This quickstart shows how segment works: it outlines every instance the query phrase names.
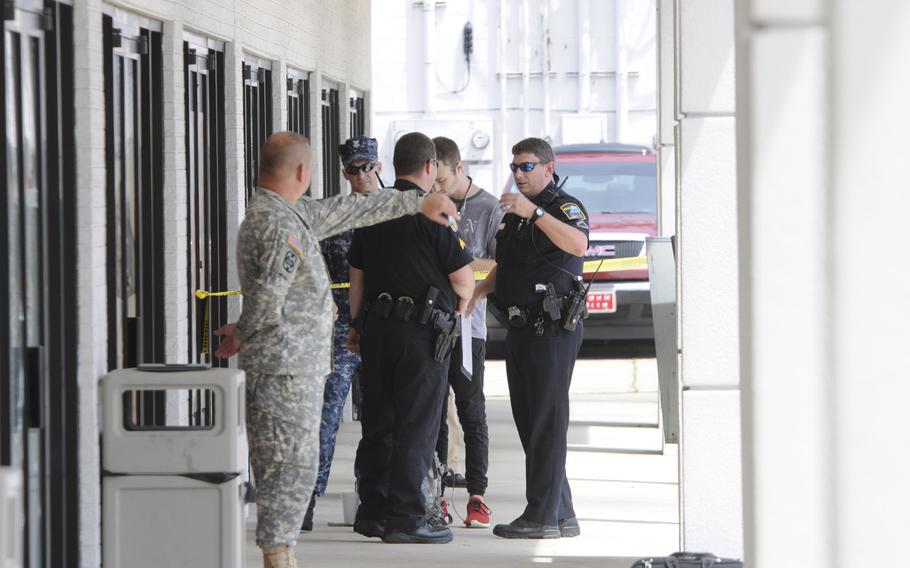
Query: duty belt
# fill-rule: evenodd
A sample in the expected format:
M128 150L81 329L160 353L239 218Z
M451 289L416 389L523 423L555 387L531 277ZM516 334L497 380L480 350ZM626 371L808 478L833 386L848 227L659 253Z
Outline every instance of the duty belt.
M546 305L544 299L529 304L504 306L495 302L493 297L489 303L491 314L505 327L510 327L516 329L521 329L533 326L537 335L542 335L544 323L559 323L569 304L570 300L568 296L557 297Z
M365 304L364 312L368 319L394 319L404 322L412 322L419 326L430 327L438 332L434 353L434 359L438 362L443 362L451 351L459 334L459 329L455 315L434 307L429 307L427 301L419 310L415 308L414 298L402 296L395 301L390 294L383 292L374 300Z

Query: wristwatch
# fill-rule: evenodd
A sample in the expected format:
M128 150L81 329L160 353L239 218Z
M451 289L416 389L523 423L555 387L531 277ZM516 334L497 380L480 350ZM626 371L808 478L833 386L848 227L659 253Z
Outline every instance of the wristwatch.
M527 221L528 225L532 224L544 215L545 213L544 209L540 207L537 207Z

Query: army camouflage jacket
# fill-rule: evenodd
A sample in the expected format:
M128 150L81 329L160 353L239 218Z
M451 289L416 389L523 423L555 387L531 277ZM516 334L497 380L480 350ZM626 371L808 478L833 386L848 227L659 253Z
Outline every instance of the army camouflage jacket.
M238 234L237 259L242 296L242 312L236 327L237 337L243 342L239 356L240 367L246 370L275 375L324 376L331 372L333 329L332 299L329 276L319 246L319 240L336 233L377 223L418 212L423 194L415 191L382 190L366 194L354 194L318 200L305 196L293 205L272 191L260 187L250 201Z

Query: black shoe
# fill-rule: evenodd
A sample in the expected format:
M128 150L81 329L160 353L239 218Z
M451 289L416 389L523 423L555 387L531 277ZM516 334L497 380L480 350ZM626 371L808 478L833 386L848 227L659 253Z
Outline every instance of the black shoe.
M500 537L510 539L551 539L560 538L560 530L558 526L552 525L544 525L519 518L508 524L499 524L494 527L493 534Z
M309 503L306 513L301 526L301 531L305 532L309 532L313 530L313 521L316 498L316 493L314 492Z
M451 542L453 539L453 534L450 528L444 527L433 527L426 523L414 530L409 532L399 531L386 532L382 537L383 542L390 543L440 544Z
M466 478L463 474L459 473L455 473L450 470L444 474L443 479L443 483L445 487L466 488L467 484Z
M385 531L385 521L367 520L359 520L354 522L353 529L354 531L366 537L373 538L382 538Z
M559 530L561 537L575 537L580 535L580 528L577 517L573 516L568 518L559 520Z

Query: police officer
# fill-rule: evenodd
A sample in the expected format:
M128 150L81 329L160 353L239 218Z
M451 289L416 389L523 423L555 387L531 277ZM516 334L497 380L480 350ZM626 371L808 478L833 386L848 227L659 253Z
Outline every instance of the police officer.
M333 357L333 370L326 381L320 429L320 442L319 465L317 479L301 529L305 531L312 531L316 496L324 496L329 476L335 448L336 438L345 402L355 374L360 364L359 355L351 352L346 344L351 322L347 288L334 288L332 294L339 313L334 326ZM342 165L342 175L350 184L352 193L369 193L379 189L379 176L383 166L378 160L378 148L376 139L363 136L348 139L344 144L337 146ZM347 230L320 241L320 247L333 283L347 283L349 279L347 256L350 248L353 230Z
M355 532L391 543L444 543L452 540L452 531L445 526L437 530L427 524L421 484L431 463L438 432L449 358L457 329L456 308L466 309L475 287L469 257L454 229L442 228L416 215L355 231L349 258L351 282L350 299L352 316L363 319L363 330L359 345L362 356L363 405L361 419L363 435L357 451L355 466L359 474L358 489L361 502L354 524ZM429 190L437 175L435 146L427 136L415 132L404 135L394 147L394 165L397 177L394 187L399 190ZM358 342L355 331L351 343Z
M487 482L489 439L483 390L486 340L486 301L480 300L471 315L472 338L458 338L451 359L448 378L454 394L458 417L464 432L466 463L465 475L469 498L464 522L467 527L486 528L490 523L490 510L484 499ZM503 216L498 199L475 184L465 172L458 146L452 139L437 136L434 140L439 166L434 189L446 194L455 202L461 216L460 233L473 259L471 264L473 271L488 271L495 266L496 235ZM446 416L448 405L444 405L437 448L440 459L447 459L449 440ZM462 347L468 345L472 355L472 375L467 377L462 368ZM456 477L454 472L446 477L454 487Z
M509 326L506 339L506 369L513 415L526 457L526 507L522 515L510 523L495 525L493 534L506 538L553 538L577 536L580 532L565 471L569 409L568 391L575 362L582 339L582 324L572 325L583 300L580 279L588 238L587 215L582 203L558 188L554 154L549 144L542 139L528 138L513 146L511 169L519 192L501 195L500 203L506 214L497 237L496 266L475 292L475 300L494 292L489 300L499 313L507 314Z
M420 211L435 221L445 212L455 213L454 205L442 196L422 197L421 192L377 192L371 195L340 196L318 201L302 197L309 187L311 175L311 152L307 139L295 133L283 132L268 137L261 154L258 191L251 199L238 234L237 261L243 300L242 312L238 323L226 325L215 332L223 338L215 355L226 358L240 351L240 367L246 371L246 413L251 465L257 485L257 545L262 549L266 568L297 567L293 553L308 498L315 484L319 445L319 428L325 379L331 368L332 303L327 272L318 247L318 239L344 230Z

